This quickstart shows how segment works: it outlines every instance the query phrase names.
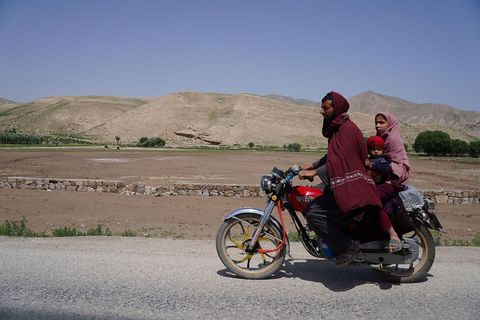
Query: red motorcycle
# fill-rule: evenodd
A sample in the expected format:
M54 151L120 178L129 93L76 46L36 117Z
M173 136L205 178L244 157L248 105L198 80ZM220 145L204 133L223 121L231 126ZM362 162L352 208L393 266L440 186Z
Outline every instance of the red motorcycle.
M216 249L221 260L228 270L240 277L248 279L260 279L268 277L280 269L290 248L283 215L284 210L288 211L298 233L298 237L309 254L318 258L334 259L325 243L310 230L304 216L311 201L322 194L323 187L329 183L327 175L320 175L322 182L318 187L304 186L293 186L292 179L302 170L297 165L284 172L274 167L270 176L261 176L260 187L268 199L264 210L253 208L239 208L227 214L216 235ZM392 253L387 249L388 235L380 230L374 218L366 215L361 222L353 221L349 227L349 235L360 244L360 251L353 263L364 263L372 266L373 270L392 282L416 282L425 278L433 263L435 256L435 243L429 229L442 231L442 227L435 214L431 210L435 208L433 202L422 197L414 188L410 188L409 193L397 196L395 200L397 205L390 216L394 228L403 241L402 250ZM272 214L276 206L278 213L278 220Z

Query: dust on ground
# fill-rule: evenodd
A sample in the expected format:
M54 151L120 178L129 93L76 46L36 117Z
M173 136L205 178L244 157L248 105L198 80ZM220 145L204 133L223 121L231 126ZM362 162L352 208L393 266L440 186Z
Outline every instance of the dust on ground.
M139 235L193 239L212 239L225 213L239 207L254 207L262 209L265 203L264 199L182 196L155 197L139 196L125 196L114 194L0 189L0 221L27 219L27 226L34 231L46 231L67 226L85 231L100 224L118 234L130 229ZM277 152L201 151L157 151L93 150L21 150L0 150L0 177L15 176L120 180L130 183L143 182L153 186L177 182L257 184L260 176L269 173L274 164L283 169L293 164L307 164L319 158L322 154ZM470 163L424 158L411 158L413 173L410 183L421 189L479 190L480 172L480 163ZM453 239L469 239L480 232L480 205L469 205L437 204L436 212L447 233L446 237Z
M9 150L1 149L0 154L0 177L16 176L35 177L119 180L129 183L142 182L152 186L172 183L257 184L261 175L269 174L274 165L283 170L294 164L304 165L309 164L323 156L321 153L233 151L151 150L112 150L108 149L66 150ZM480 190L480 161L475 163L416 157L411 159L412 173L409 183L421 189Z
M224 215L239 207L253 207L263 209L266 200L258 198L232 198L222 197L176 196L155 197L141 196L123 196L118 194L84 193L80 192L24 190L10 190L2 189L0 193L0 220L20 221L24 216L27 221L27 226L33 231L42 232L67 226L84 232L91 228L95 228L99 223L104 228L108 228L115 234L119 235L128 229L134 232L139 236L148 236L170 238L195 239L213 239L217 229L222 222ZM444 204L437 204L436 212L447 233L444 238L468 240L480 233L480 205ZM287 223L288 230L294 230L291 223ZM285 221L291 221L287 216Z

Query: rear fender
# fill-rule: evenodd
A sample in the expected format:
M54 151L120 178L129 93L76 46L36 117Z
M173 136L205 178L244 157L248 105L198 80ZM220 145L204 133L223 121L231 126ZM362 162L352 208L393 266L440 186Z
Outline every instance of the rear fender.
M443 232L443 228L440 222L434 212L424 211L426 210L419 210L421 211L414 212L411 214L412 218L417 220L424 225L429 229L431 229Z
M438 218L435 214L434 212L427 212L429 219L428 218L428 223L431 228L432 229L440 231L443 231L443 228Z

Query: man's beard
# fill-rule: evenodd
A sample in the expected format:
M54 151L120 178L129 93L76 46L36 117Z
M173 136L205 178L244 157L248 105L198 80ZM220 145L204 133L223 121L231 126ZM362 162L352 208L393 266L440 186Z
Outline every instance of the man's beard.
M333 114L332 116L328 117L324 117L323 124L323 125L325 128L328 127L333 120L334 118Z

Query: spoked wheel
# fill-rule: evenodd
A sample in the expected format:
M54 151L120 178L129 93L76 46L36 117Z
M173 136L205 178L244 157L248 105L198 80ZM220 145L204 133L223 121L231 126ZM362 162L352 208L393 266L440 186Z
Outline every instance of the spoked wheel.
M264 227L257 242L254 246L252 250L248 249L253 234L260 222L260 215L245 213L239 215L224 222L220 227L217 233L216 242L216 246L217 252L221 260L228 270L240 277L248 279L260 279L268 277L277 271L283 263L286 253L286 245L276 252L266 253L258 253L258 249L272 249L278 246L282 240L282 231L272 221L268 221Z
M434 240L431 234L425 226L416 220L414 223L415 230L402 236L407 244L411 241L416 243L418 246L418 257L412 264L398 265L387 265L375 270L390 281L404 283L412 283L424 280L433 263L435 256L435 245Z

